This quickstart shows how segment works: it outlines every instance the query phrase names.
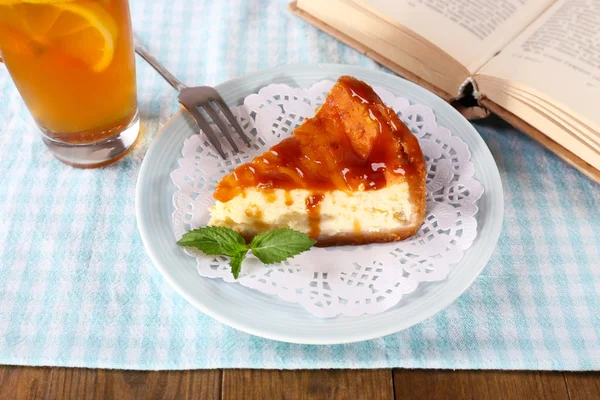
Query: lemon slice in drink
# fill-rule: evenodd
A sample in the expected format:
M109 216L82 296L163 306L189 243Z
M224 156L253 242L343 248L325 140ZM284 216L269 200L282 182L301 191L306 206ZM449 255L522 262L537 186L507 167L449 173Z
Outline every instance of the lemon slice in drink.
M66 54L82 61L91 67L93 71L100 72L106 69L113 59L118 32L118 27L114 19L99 3L88 1L27 0L11 5L19 26L33 41L43 47L50 46L58 48ZM13 0L0 0L0 5L7 1Z
M109 66L113 58L118 32L118 28L112 16L98 3L84 2L55 3L53 6L63 11L49 33L50 37L54 35L59 38L60 44L64 51L81 59L90 65L94 71L101 72Z

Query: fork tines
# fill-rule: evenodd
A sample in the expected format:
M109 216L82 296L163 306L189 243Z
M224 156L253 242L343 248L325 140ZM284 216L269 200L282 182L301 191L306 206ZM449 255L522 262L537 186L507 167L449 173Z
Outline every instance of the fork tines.
M191 87L182 89L179 95L179 100L182 105L192 116L200 128L205 134L209 141L223 159L227 158L217 135L213 130L204 115L200 112L199 108L202 107L214 122L235 152L239 152L239 149L232 137L227 126L220 117L218 112L211 103L216 104L223 114L229 123L246 144L250 148L250 140L244 133L241 127L230 109L216 90L211 87Z

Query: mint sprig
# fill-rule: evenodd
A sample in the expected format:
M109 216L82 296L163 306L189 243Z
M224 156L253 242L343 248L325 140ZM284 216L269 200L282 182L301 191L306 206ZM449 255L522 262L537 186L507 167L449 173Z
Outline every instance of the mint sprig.
M305 234L294 230L285 228L265 232L255 236L248 246L241 235L233 230L223 227L206 226L188 232L177 242L180 246L196 248L208 255L220 255L230 257L230 264L234 278L237 279L241 270L241 265L250 249L253 255L266 264L271 264L284 261L311 248L316 242Z
M313 246L315 241L303 233L290 229L278 229L259 234L251 241L250 246L252 253L265 264L270 264L284 261L288 258L301 253Z
M228 228L213 226L208 226L190 231L183 235L181 239L177 242L180 246L193 247L201 250L208 255L222 255L232 257L242 251L247 251L248 248L244 239L240 234Z
M241 267L242 263L245 258L247 253L247 249L245 250L240 252L230 258L230 265L232 273L235 279L237 279L241 271Z

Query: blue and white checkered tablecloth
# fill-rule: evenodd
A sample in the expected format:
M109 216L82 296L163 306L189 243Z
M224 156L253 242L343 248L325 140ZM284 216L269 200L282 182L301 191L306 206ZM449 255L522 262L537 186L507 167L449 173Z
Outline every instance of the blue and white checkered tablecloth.
M505 190L506 209L503 231L490 263L469 290L442 313L404 332L357 344L330 346L300 346L266 340L233 330L198 312L170 289L154 269L143 248L134 216L134 191L140 163L158 128L178 109L175 92L143 61L137 60L143 135L134 152L117 164L100 170L77 170L57 162L45 148L32 121L4 67L0 69L0 363L140 369L175 369L233 367L270 368L371 368L375 367L600 370L600 185L595 184L545 150L495 117L475 124L497 161ZM269 1L249 0L218 1L204 0L132 0L133 25L151 51L189 84L213 84L260 69L281 64L325 62L356 64L377 70L378 65L290 14L286 8L288 0Z

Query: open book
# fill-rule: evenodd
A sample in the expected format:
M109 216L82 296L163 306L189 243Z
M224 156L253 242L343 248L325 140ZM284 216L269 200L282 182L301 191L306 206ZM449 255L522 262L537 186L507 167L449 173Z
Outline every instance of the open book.
M487 109L499 115L537 140L596 181L600 182L600 0L298 0L289 7L305 19L393 70L433 91L448 101L459 99L468 91Z

